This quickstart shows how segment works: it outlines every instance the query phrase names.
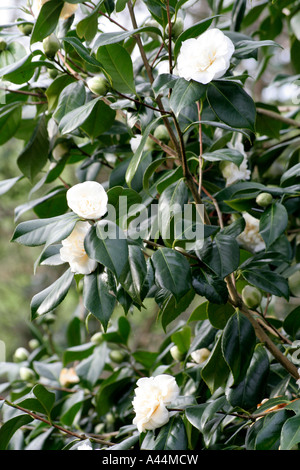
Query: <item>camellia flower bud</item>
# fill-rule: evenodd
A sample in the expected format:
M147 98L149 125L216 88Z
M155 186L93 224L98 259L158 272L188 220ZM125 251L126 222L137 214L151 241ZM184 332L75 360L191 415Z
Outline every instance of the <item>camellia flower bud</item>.
M157 127L154 132L154 137L164 142L168 142L170 139L170 137L167 128L162 124L158 126Z
M18 28L22 34L26 35L27 36L31 34L33 27L33 23L27 23L25 22L21 24L18 24ZM24 20L20 18L16 21L24 21Z
M125 359L127 355L123 352L118 350L112 350L111 352L110 350L109 356L112 361L118 364L122 363Z
M170 353L172 357L175 361L181 361L185 358L185 354L184 354L179 350L178 346L175 345L171 347L170 352Z
M33 370L27 367L24 366L20 368L19 372L21 380L28 382L32 381L35 377L35 374Z
M105 77L100 76L97 76L90 78L87 82L89 88L92 92L93 93L100 96L105 96L107 93L110 87L110 85L108 81Z
M205 348L201 348L192 352L191 355L192 359L198 364L200 364L206 361L211 353L209 349Z
M52 34L43 40L43 48L46 56L50 58L54 58L55 54L57 53L61 46L60 42L54 33L52 33Z
M38 348L40 344L40 342L35 338L34 338L30 340L28 344L31 350L34 350Z
M215 28L203 32L197 39L193 38L188 39L182 43L177 62L178 75L188 80L194 80L203 84L207 84L213 80L222 77L230 66L230 61L235 49L231 40L219 29Z
M29 354L28 350L27 349L23 347L18 347L14 353L13 357L15 362L20 362L24 361L28 358Z
M102 344L104 340L103 337L103 333L99 332L95 333L91 338L91 342L92 342L98 345Z
M247 285L243 288L242 293L242 297L243 301L247 307L252 308L256 308L260 303L262 298L262 294L261 293L256 287L248 285Z
M271 194L264 192L258 195L256 199L256 203L261 207L265 207L269 206L272 202L273 198Z
M183 19L181 17L177 17L176 21L172 24L171 33L171 34L173 38L177 38L183 31L184 23ZM169 34L169 29L167 24L166 32Z

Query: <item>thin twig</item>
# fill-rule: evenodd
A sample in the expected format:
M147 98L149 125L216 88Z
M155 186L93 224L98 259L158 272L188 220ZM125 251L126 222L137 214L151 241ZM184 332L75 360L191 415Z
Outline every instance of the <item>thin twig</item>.
M271 118L275 119L284 123L288 125L293 127L300 128L300 122L297 121L293 119L285 117L280 114L270 110L262 108L258 108L256 109L257 113L262 114Z
M24 412L33 418L33 419L38 420L64 433L81 440L85 440L89 437L85 434L80 434L73 431L71 431L57 424L50 421L43 417L16 404L11 402L4 398L5 397L0 396L0 400L3 401L9 406ZM114 443L98 438L93 438L95 442L97 442L101 444L109 446L113 446L115 444Z

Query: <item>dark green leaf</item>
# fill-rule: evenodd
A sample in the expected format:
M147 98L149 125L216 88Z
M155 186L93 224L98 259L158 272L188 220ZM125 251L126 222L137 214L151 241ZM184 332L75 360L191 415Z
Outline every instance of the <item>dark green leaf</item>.
M228 297L228 292L226 284L224 280L217 276L207 272L204 270L200 269L195 273L193 273L192 285L195 291L198 295L203 296L212 303L217 304L226 304Z
M276 272L269 270L261 268L262 269L243 269L242 273L245 279L250 283L266 292L268 292L277 296L286 298L288 301L289 297L289 288L287 280L282 276Z
M19 167L21 171L26 177L32 181L35 177L42 169L47 162L48 155L49 143L46 121L45 116L42 116L39 121L32 136L29 142L18 158L17 162Z
M227 364L223 356L221 346L222 339L222 335L220 335L206 363L201 372L202 377L205 382L209 388L212 395L219 387L224 386L227 381L229 374L229 369Z
M266 391L266 386L270 368L268 355L263 344L258 344L255 348L249 367L243 380L235 386L233 386L227 391L226 395L228 400L233 407L237 406L246 410L250 410L261 402L265 395Z
M288 219L288 214L286 208L281 204L277 202L268 207L261 216L259 226L259 230L262 237L266 244L267 249L277 240L287 227Z
M239 264L239 247L237 241L230 236L219 233L216 236L213 241L208 239L204 241L203 247L199 250L196 251L200 260L205 264L221 278L224 278L238 268Z
M167 450L165 451L186 450L187 448L187 437L185 427L181 417L177 416L173 416L167 424L162 427L155 439L153 433L148 433L148 435L143 441L141 449L146 450Z
M191 288L191 278L190 265L183 255L169 248L159 248L151 257L155 273L155 279L158 285L170 291L178 302Z
M83 302L86 309L90 312L100 321L103 326L104 330L106 330L110 319L115 307L116 301L115 296L110 293L110 287L108 282L106 273L99 273L97 270L89 275L85 276L84 280L83 297Z
M80 107L84 105L86 98L85 86L82 81L78 81L68 85L64 88L59 96L59 98L56 110L53 115L54 119L60 122L63 117L67 114L75 109Z
M111 79L113 88L122 93L136 94L135 87L132 62L129 54L124 47L119 44L111 44L109 45L99 47L97 54L97 58Z
M78 38L74 37L65 37L61 40L72 46L79 56L87 63L95 67L101 68L101 64L91 55L89 51L82 43Z
M69 268L64 274L51 285L39 293L34 296L31 302L31 310L32 320L56 308L63 300L67 294L70 288L74 275Z
M44 409L48 417L50 417L51 411L54 405L55 401L55 393L48 391L43 385L39 384L35 385L32 391L35 396L39 402L40 402Z
M211 107L219 119L229 126L248 129L254 132L255 126L256 110L255 105L252 99L243 89L238 83L230 82L220 81L211 82L207 90L207 98Z
M222 337L222 351L225 359L233 375L235 384L244 377L251 361L256 342L256 336L252 325L248 319L241 313L238 311L230 317L224 329Z
M90 258L94 259L105 266L119 278L123 272L124 268L127 266L128 258L128 248L127 241L123 232L116 224L107 220L102 220L90 228L85 240L85 249Z
M8 446L11 439L17 430L21 428L23 426L27 425L33 421L33 418L27 414L22 414L10 419L3 424L0 429L0 450L6 450Z
M41 41L55 31L64 3L62 0L53 1L44 3L40 11L33 30L31 37L31 44Z
M195 103L201 99L205 92L206 88L205 86L199 83L192 80L191 81L187 81L182 78L177 80L173 88L170 100L170 106L177 118L183 108L191 105Z

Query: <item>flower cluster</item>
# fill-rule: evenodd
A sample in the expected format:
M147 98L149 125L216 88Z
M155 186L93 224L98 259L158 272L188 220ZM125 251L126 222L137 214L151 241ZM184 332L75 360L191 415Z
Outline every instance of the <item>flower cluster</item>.
M136 415L133 421L136 425L139 432L143 432L147 430L153 430L164 425L169 421L170 413L167 407L179 396L179 388L174 377L166 374L162 374L154 377L142 378L137 381L137 387L135 390L135 396L132 403Z
M102 185L93 181L85 181L87 182L77 184L67 191L67 201L69 208L75 212L80 217L84 219L91 220L98 219L107 213L107 207L108 197ZM89 222L85 221L79 221L76 225L72 232L66 239L62 240L62 247L60 251L61 260L69 263L72 271L77 274L89 274L95 270L97 266L97 261L89 258L85 250L84 243L85 237L91 226Z
M62 9L60 16L61 19L67 19L74 14L78 7L78 4L72 4L65 2L65 3ZM44 4L51 0L34 0L33 7L33 11L36 16L38 16L39 12Z
M178 75L188 80L194 80L203 84L207 84L213 80L222 77L230 66L230 61L235 49L231 40L220 30L215 28L206 31L197 38L188 39L182 43L177 62L177 67Z

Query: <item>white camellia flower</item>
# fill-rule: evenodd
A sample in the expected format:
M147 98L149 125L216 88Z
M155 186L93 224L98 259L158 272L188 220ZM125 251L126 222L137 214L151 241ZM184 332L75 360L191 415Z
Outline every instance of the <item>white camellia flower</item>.
M63 8L62 9L60 16L61 19L67 19L75 13L78 7L78 4L72 4L65 2L65 4ZM34 0L32 8L35 15L37 17L43 5L49 1L51 0Z
M246 223L244 231L237 237L238 242L246 249L254 253L258 252L265 249L265 243L259 232L259 219L257 219L251 215L245 212L243 215Z
M107 211L107 207L108 197L106 191L100 183L93 181L87 181L82 183L75 185L68 190L66 195L67 199L67 203L70 209L78 215L84 219L98 219L104 215Z
M234 46L231 40L219 29L215 28L203 32L197 39L193 38L188 39L182 43L177 62L177 67L178 75L188 80L194 80L203 84L207 84L213 80L222 77L230 66L230 60L234 51Z
M91 227L89 223L80 221L76 225L71 234L66 239L62 240L62 247L60 250L60 256L62 260L70 264L71 271L77 274L89 274L95 270L98 262L88 257L84 247L84 239L90 227Z
M133 400L133 407L136 415L132 423L137 425L139 432L143 432L147 430L153 430L166 424L169 420L170 414L166 406L171 404L179 395L179 388L174 377L166 374L162 374L155 377L146 378L142 378L137 381L137 387L135 390L135 396Z

